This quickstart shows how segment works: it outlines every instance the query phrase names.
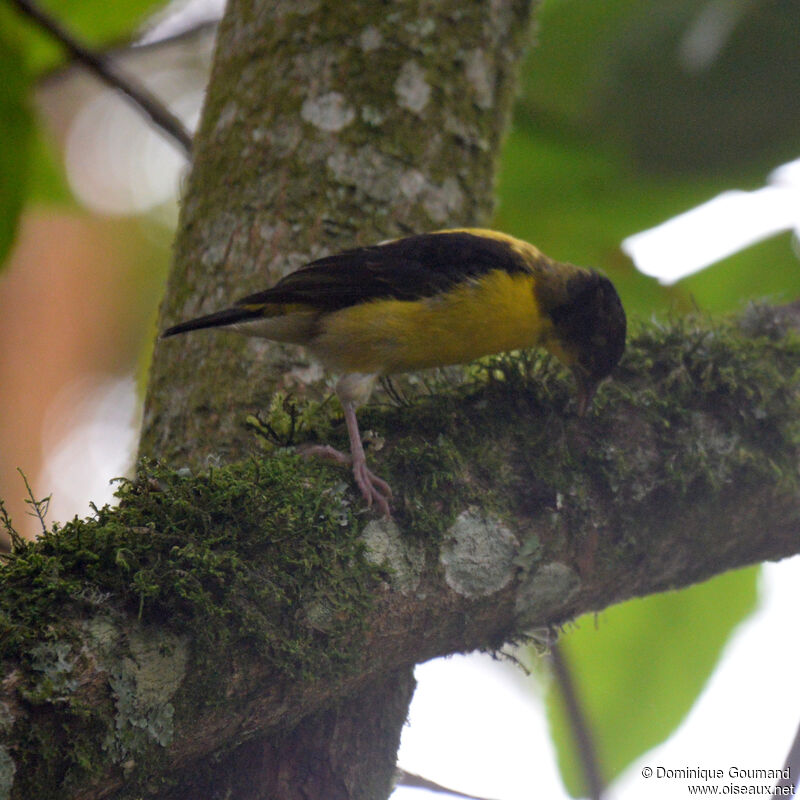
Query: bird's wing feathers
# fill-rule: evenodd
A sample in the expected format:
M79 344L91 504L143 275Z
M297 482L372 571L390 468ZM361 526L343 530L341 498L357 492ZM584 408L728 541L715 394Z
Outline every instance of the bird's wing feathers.
M462 232L417 235L375 246L354 249L319 259L285 277L270 289L242 298L236 306L251 309L276 304L300 304L326 311L336 310L371 300L386 298L414 300L439 294L466 280L476 279L496 269L513 273L530 271L526 260L502 242Z

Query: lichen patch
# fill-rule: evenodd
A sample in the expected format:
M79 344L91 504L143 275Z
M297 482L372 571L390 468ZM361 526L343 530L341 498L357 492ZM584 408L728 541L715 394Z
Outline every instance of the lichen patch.
M446 583L454 592L467 597L479 597L491 595L503 589L512 579L515 569L515 557L519 548L519 541L498 517L476 510L468 510L459 514L447 534L441 551L440 562L444 569Z
M559 615L574 598L580 587L581 582L577 573L567 565L560 562L550 562L542 566L520 584L514 605L518 623L523 628L537 626L549 622L554 615Z
M425 108L430 99L431 87L426 79L425 72L416 61L410 60L402 66L394 85L395 90L400 106L418 114Z
M348 103L345 97L341 93L333 91L317 97L308 98L301 107L301 117L307 122L325 131L332 132L337 132L348 126L356 118L356 112Z
M401 535L400 529L394 521L386 519L370 521L365 527L361 536L367 547L365 558L369 563L390 568L390 584L403 595L412 594L418 587L424 562L424 550L418 545Z

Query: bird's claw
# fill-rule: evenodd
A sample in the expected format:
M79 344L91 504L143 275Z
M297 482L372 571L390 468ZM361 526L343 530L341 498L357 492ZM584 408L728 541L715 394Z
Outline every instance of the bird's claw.
M382 479L368 469L365 462L353 463L353 474L369 508L374 501L379 510L387 517L391 517L389 501L392 497L391 487Z
M328 445L308 445L298 448L301 455L305 457L320 457L342 464L352 464L354 478L367 504L371 509L373 502L386 517L391 517L389 502L393 497L390 485L367 468L366 461L354 460L350 454L338 450Z

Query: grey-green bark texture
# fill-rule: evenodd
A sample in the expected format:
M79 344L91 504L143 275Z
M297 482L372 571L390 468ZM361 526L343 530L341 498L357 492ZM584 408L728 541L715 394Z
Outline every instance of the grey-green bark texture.
M379 0L232 0L221 26L213 69L183 204L173 266L161 316L163 325L220 308L271 283L316 256L413 232L487 222L492 209L495 166L514 95L517 64L530 37L531 0L383 2ZM276 387L302 388L320 378L296 348L269 345L229 333L205 332L158 343L148 389L140 453L200 467L244 457L252 440L241 423L246 415L266 406Z
M259 290L310 259L338 250L413 232L486 222L492 209L495 165L513 101L517 65L528 41L533 0L382 2L378 0L232 0L221 25L213 70L183 206L173 268L160 319L166 324L219 308L248 293ZM289 387L298 392L322 378L296 349L211 333L173 339L156 347L146 402L140 453L196 468L246 458L254 440L242 423L246 416L266 407L276 388ZM202 791L224 795L238 775L237 796L355 798L376 800L390 792L393 756L410 696L410 666L401 678L385 683L382 697L365 704L361 694L352 698L350 727L357 729L378 706L386 709L385 736L315 737L315 730L330 728L333 713L340 731L345 731L343 706L310 718L301 736L281 756L283 783L274 785L275 745L264 741L273 758L254 766L249 754L233 754ZM302 764L331 764L312 791L300 778Z

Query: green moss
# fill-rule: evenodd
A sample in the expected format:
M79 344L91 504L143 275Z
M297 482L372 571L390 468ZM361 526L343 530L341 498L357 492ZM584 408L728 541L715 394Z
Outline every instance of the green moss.
M621 540L642 529L641 522L676 503L686 504L718 494L734 481L773 485L789 492L798 483L794 447L800 440L800 410L796 390L800 360L800 338L782 335L769 307L752 305L742 317L713 321L701 317L638 324L629 338L627 352L613 379L601 386L591 414L583 420L574 415L572 378L552 357L532 351L494 356L462 370L433 371L412 386L401 378L358 413L362 432L377 431L381 447L367 452L374 470L399 490L393 510L406 535L415 535L434 546L459 512L472 503L503 516L547 518L556 537L617 521ZM295 438L323 441L347 449L347 439L337 402L332 402L318 416L291 405ZM280 399L275 427L288 430L287 400Z
M100 712L106 704L95 704L91 708L79 707L73 703L60 703L53 706L57 713L36 714L25 726L18 726L11 734L16 769L12 797L35 797L44 800L60 800L89 776L98 775L106 759L101 746L105 729Z
M330 468L285 454L262 464L250 462L193 476L146 464L135 480L120 483L118 507L98 509L93 517L57 526L33 544L19 545L0 568L0 654L6 663L16 662L18 694L28 705L42 709L22 731L18 725L9 735L18 754L15 790L42 798L62 796L63 788L116 764L129 784L146 778L164 752L185 709L221 702L232 651L257 658L280 680L319 678L342 673L362 655L361 635L374 581L381 569L365 561L357 523L341 488L331 488ZM71 691L88 652L109 674L108 690L91 708L81 707ZM93 643L87 652L79 644L86 635ZM325 607L325 625L320 624L319 608Z
M744 469L757 479L774 481L777 474L795 486L797 475L792 446L800 443L800 420L796 387L800 376L800 339L797 335L781 336L760 332L751 325L760 312L768 316L770 310L752 307L743 318L717 323L687 319L667 325L651 324L643 327L629 349L619 372L621 382L609 384L608 402L621 404L635 400L657 432L657 446L665 447L676 429L684 433L681 450L672 452L668 468L684 493L697 488L715 490L731 480L733 472ZM747 334L743 335L742 324L748 322Z
M134 481L123 481L118 492L119 507L98 509L94 517L55 527L35 543L18 548L0 569L4 589L0 609L4 632L0 653L5 659L23 651L47 629L55 642L65 603L75 608L128 607L143 622L159 622L179 632L190 632L203 645L223 646L244 640L278 669L298 676L309 670L317 672L340 662L344 652L327 641L324 646L303 622L303 609L319 595L337 586L336 612L348 621L337 632L341 636L368 605L366 586L372 573L362 558L356 521L340 488L330 489L330 468L286 455L264 463L248 462L193 477L158 466L145 466Z

